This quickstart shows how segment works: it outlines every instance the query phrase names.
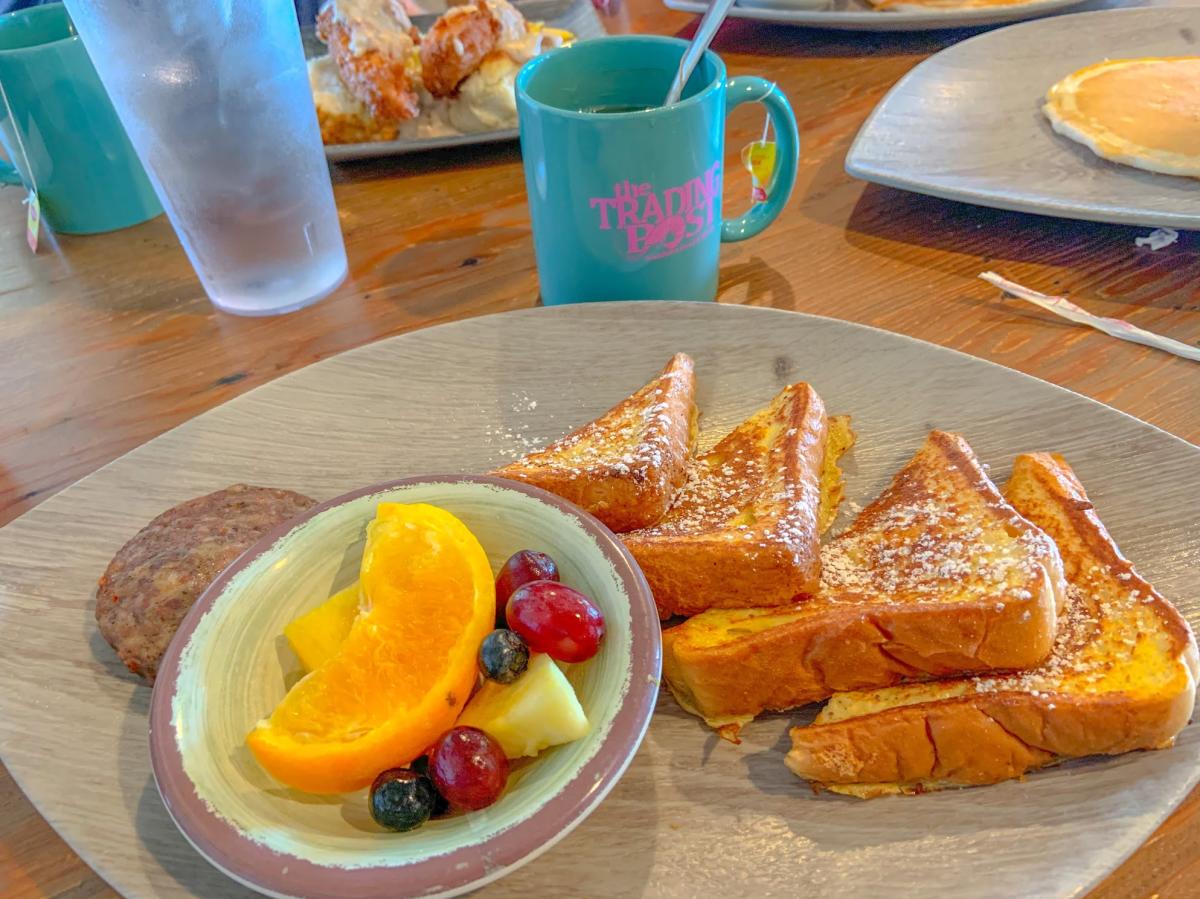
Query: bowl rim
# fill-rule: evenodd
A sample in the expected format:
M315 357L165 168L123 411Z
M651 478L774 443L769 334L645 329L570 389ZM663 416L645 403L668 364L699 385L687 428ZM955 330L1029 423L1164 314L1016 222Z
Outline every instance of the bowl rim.
M347 897L387 895L457 895L492 882L546 851L582 822L619 781L642 743L658 698L662 661L660 622L648 583L621 539L587 511L539 487L494 476L453 474L412 476L363 487L324 501L269 530L216 577L188 611L162 659L153 690L149 718L149 745L154 783L171 819L186 839L205 859L233 879L261 893L281 897ZM369 495L408 486L464 483L487 485L521 493L575 517L613 567L630 603L630 677L628 690L599 748L568 783L527 819L479 843L406 864L348 868L326 866L275 851L248 839L200 798L186 772L171 720L181 655L197 625L233 577L271 549L285 535L324 512Z

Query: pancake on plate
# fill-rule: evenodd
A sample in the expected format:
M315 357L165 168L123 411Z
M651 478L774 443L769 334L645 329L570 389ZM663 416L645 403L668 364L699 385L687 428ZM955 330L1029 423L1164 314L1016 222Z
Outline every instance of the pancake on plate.
M1102 158L1153 172L1200 177L1200 56L1108 60L1080 69L1049 88L1043 110L1056 132L1086 146Z

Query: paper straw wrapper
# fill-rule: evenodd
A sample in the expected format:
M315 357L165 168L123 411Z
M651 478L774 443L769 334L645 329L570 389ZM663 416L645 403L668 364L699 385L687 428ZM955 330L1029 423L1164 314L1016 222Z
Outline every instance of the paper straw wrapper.
M1058 296L1045 295L1008 280L989 270L979 275L981 279L999 288L1009 295L1028 302L1067 320L1091 327L1115 338L1159 349L1190 360L1200 362L1200 346L1192 345L1147 331L1120 319L1093 315L1065 298Z

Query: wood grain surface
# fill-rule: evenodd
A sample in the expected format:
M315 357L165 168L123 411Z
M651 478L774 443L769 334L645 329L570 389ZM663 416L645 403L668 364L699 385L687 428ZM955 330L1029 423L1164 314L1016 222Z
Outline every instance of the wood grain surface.
M36 258L24 246L20 191L0 192L0 515L7 522L73 481L199 412L294 369L368 341L437 322L537 304L536 276L517 148L509 146L336 167L335 188L351 262L351 279L335 296L313 308L282 319L241 320L213 313L165 218L110 235L47 241ZM724 248L720 301L806 311L877 325L965 351L1084 393L1191 441L1200 442L1200 366L1150 349L1124 344L1000 299L974 276L987 267L1037 289L1067 294L1086 307L1192 343L1200 340L1200 235L1184 233L1173 247L1155 252L1133 245L1141 229L1076 223L967 206L863 184L845 176L841 162L858 127L891 85L918 61L974 32L854 35L730 21L714 44L734 74L755 73L776 80L795 106L804 144L795 197L777 224L760 238ZM103 897L112 892L54 835L4 773L0 775L0 895ZM1200 792L1196 794L1097 891L1098 898L1194 895L1200 875ZM635 0L605 19L611 32L689 33L694 18L662 9L652 0ZM730 122L731 153L761 130L762 116L743 108ZM750 186L730 172L726 208L741 209Z

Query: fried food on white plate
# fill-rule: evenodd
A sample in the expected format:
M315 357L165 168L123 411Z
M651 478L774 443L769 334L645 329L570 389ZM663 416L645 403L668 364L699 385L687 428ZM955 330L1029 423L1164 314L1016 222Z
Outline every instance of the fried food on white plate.
M522 41L534 26L527 22L522 13L511 3L506 0L476 0L485 4L499 23L500 29L499 44L504 45L518 43Z
M390 0L390 8L397 19L403 22L408 21L409 16L423 13L424 11L416 1L412 0Z
M330 56L309 60L309 78L325 144L339 144L428 138L512 128L516 125L514 82L521 65L543 51L573 41L573 33L537 22L527 23L520 12L505 0L474 0L470 5L454 7L441 16L423 40L408 18L408 0L332 0L317 18L317 36L329 45Z
M453 95L461 82L478 69L485 58L496 49L500 41L501 22L484 0L477 0L475 4L452 7L437 20L422 39L420 50L423 84L434 97L448 97Z
M479 69L487 58L506 44L523 42L530 31L521 13L505 0L476 0L472 6L450 6L421 40L421 78L425 83L425 89L438 98L454 96L460 85Z
M1200 56L1106 60L1071 73L1049 89L1043 110L1055 132L1083 144L1104 159L1154 172L1200 178Z
M505 53L497 51L486 56L479 67L460 84L456 99L448 105L447 115L452 126L463 133L471 133L512 128L516 122L515 77L522 65Z
M420 109L416 80L417 53L412 26L402 6L395 0L333 0L317 17L317 36L327 43L332 58L348 91L377 118L388 121L400 121L418 116Z
M308 63L309 78L323 143L329 145L395 140L398 136L399 126L397 122L379 119L372 115L369 109L349 91L339 74L336 65L329 55L312 58Z
M574 37L572 33L533 22L528 24L527 32L520 40L504 42L494 51L486 55L476 69L458 85L456 95L445 102L447 117L452 127L463 133L470 133L514 128L517 121L515 94L515 78L524 63L550 49L562 46L572 41Z

